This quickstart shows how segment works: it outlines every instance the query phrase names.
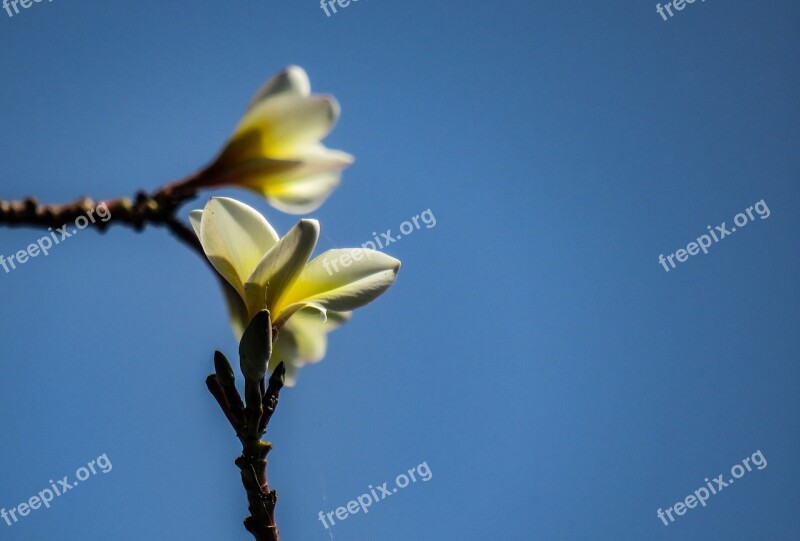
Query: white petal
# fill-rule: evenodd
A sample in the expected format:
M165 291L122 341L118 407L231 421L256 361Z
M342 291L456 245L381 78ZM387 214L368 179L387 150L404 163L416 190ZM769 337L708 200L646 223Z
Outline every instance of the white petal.
M315 311L323 322L327 320L328 311L326 307L318 303L312 302L304 302L299 302L293 303L278 311L276 309L277 316L274 322L275 326L281 329L291 317L296 313L302 310L307 311Z
M306 219L299 222L264 255L246 280L244 288L245 296L249 308L252 313L265 307L272 310L278 300L304 268L315 246L319 236L319 225L317 221Z
M296 154L292 159L299 161L310 166L314 166L321 170L342 169L353 164L355 160L353 156L347 153L341 151L329 149L320 143L316 143L296 148Z
M262 153L271 158L290 158L294 148L318 142L331 131L340 113L338 102L332 96L322 96L302 97L285 93L258 103L252 110L248 111L235 131L231 140L235 141L248 139L252 133L259 133L261 137Z
M328 312L329 317L322 318L316 310L309 310L305 309L296 313L287 325L291 326L295 333L295 341L299 358L304 363L317 363L325 357L327 342L326 334L346 322L349 318L349 313L333 312Z
M324 358L327 348L327 338L326 333L323 327L316 328L312 326L305 325L302 323L298 325L298 330L295 334L296 344L299 359L306 363L314 363L318 362Z
M199 240L201 238L200 229L201 220L203 211L198 209L199 210L194 210L190 212L189 216L189 220L192 227Z
M217 197L210 200L203 211L200 228L200 239L205 253L214 267L239 293L243 295L243 287L247 278L266 252L277 242L278 237L273 228L262 215L249 206L232 199Z
M339 311L348 311L369 303L391 286L395 279L400 266L400 261L381 252L358 248L330 250L322 254L309 263L286 294L281 298L277 309L278 313L291 309L291 305L311 302L319 304L330 310Z
M285 93L302 96L309 96L311 91L311 87L309 79L306 73L301 67L295 66L289 66L277 74L263 85L254 96L247 109L248 111L261 101L270 97Z
M297 351L297 347L294 332L290 329L284 329L280 331L277 339L273 345L272 355L269 364L268 369L271 374L282 362L286 366L287 376L290 368L296 369L297 366L302 365Z
M326 149L322 144L304 146L298 153L296 160L276 160L265 158L247 160L237 165L228 172L231 180L265 197L271 205L284 212L295 214L303 214L315 211L340 184L342 169L353 163L353 157L343 152Z
M232 330L237 341L240 340L250 319L247 308L239 293L229 284L225 280L220 280L220 282L231 322Z
M337 171L306 176L292 179L280 180L273 179L262 193L273 207L284 212L294 214L306 214L314 211L320 207L324 202L339 185L341 180L341 173Z

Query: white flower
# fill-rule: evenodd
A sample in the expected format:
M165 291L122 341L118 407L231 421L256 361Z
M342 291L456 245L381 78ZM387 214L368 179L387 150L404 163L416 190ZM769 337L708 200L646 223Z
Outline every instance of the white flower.
M275 76L258 91L228 142L215 160L193 183L198 186L234 185L249 189L265 197L271 205L285 212L299 214L310 212L318 208L339 184L342 170L353 163L353 157L343 152L327 149L320 141L331 131L339 116L340 110L338 103L332 96L311 95L310 82L304 69L292 65Z
M287 375L292 377L296 368L303 364L320 360L325 354L326 333L347 320L350 311L371 302L391 286L399 270L400 261L380 252L361 248L329 250L309 262L319 235L319 223L314 220L302 220L281 239L263 216L250 207L233 199L218 197L210 199L204 210L193 211L190 215L192 225L210 262L231 287L224 288L235 334L239 337L251 319L261 310L269 309L273 325L280 329L270 365L272 371L279 362L286 362ZM325 261L341 258L345 254L350 255L351 264L332 273L325 269Z

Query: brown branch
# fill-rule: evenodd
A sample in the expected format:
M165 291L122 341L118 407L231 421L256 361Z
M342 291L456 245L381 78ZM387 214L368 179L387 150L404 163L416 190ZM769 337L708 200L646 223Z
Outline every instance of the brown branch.
M181 180L164 186L151 194L141 191L137 192L134 198L122 197L104 201L97 201L88 197L82 197L68 203L56 204L41 204L33 197L15 201L0 200L0 225L19 227L61 228L81 217L90 217L88 225L104 232L111 224L122 224L140 232L148 224L165 227L179 240L207 261L199 241L191 228L179 220L175 215L180 206L197 195L197 183L204 175L206 170L202 170ZM92 214L101 204L107 209L106 216Z
M241 439L243 447L242 455L235 462L241 472L242 482L247 494L249 515L244 521L244 526L253 536L256 541L281 541L275 519L275 509L277 501L277 492L269 489L266 478L267 454L271 448L271 444L257 439Z
M0 200L0 224L12 226L59 227L89 214L102 204L108 209L109 219L105 221L93 220L90 225L102 230L113 224L124 224L140 231L147 223L164 225L175 219L175 213L182 204L196 196L198 183L207 175L205 169L178 181L164 186L152 193L138 191L134 198L122 197L104 201L97 201L88 197L81 197L69 203L57 204L40 204L34 196L16 201Z
M231 388L231 381L226 360L223 364L224 355L218 354L216 361L218 373L210 376L207 380L208 387L236 431L242 446L242 454L234 461L241 473L242 483L247 495L249 515L244 521L244 526L253 536L256 541L280 541L279 533L275 520L275 509L277 501L277 492L269 488L266 471L267 465L267 455L272 448L272 444L261 439L277 406L279 394L283 386L285 367L281 363L275 370L270 378L268 387L264 389L264 381L245 381L247 406L243 416L237 415L242 403L235 387ZM224 381L220 382L220 372Z

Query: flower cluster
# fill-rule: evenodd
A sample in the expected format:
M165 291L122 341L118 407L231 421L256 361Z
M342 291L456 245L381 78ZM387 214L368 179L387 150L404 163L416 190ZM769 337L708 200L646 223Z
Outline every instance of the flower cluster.
M370 302L392 286L401 262L381 252L359 248L330 250L311 260L320 232L319 222L303 218L282 238L258 211L234 199L214 196L203 209L191 212L190 221L209 261L225 281L224 292L234 332L240 338L256 314L266 309L278 334L269 364L270 372L283 362L287 386L294 384L298 367L322 360L325 354L328 333L348 320L352 310ZM192 181L196 188L229 185L250 189L264 196L272 206L290 213L306 213L318 208L339 184L342 169L353 163L353 158L342 152L327 149L320 142L331 130L339 115L338 103L330 96L311 96L308 77L301 68L291 66L266 83L252 100L237 128L217 158ZM347 256L354 262L334 275L324 269L324 261Z

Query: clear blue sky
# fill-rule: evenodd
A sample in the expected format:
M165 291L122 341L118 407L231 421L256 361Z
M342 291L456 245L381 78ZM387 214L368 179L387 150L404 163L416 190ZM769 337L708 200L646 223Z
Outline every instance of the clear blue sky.
M340 188L314 216L322 222L321 248L355 246L429 208L438 224L403 238L387 250L404 262L396 286L332 335L326 360L301 372L298 386L285 392L271 429L270 481L280 493L277 516L286 541L761 539L797 539L800 496L798 217L800 198L799 6L795 1L695 2L664 22L651 2L444 2L359 0L328 19L315 0L231 2L81 1L38 2L12 18L0 10L0 197L62 202L85 193L103 199L152 188L192 171L213 157L262 80L289 63L305 67L317 91L336 94L344 114L327 144L357 156ZM233 460L241 448L204 386L215 348L234 356L236 346L214 278L196 256L158 228L141 234L117 227L103 235L87 230L0 279L3 375L0 379L0 507L11 508L105 452L113 466L9 527L0 521L0 540L244 540L245 499ZM433 475L327 530L316 518L426 460ZM655 516L759 449L768 462L667 527ZM668 255L763 199L771 212L666 273L658 254ZM36 229L0 229L0 253L8 255L39 239ZM283 233L297 220L242 192L221 191L255 205Z

